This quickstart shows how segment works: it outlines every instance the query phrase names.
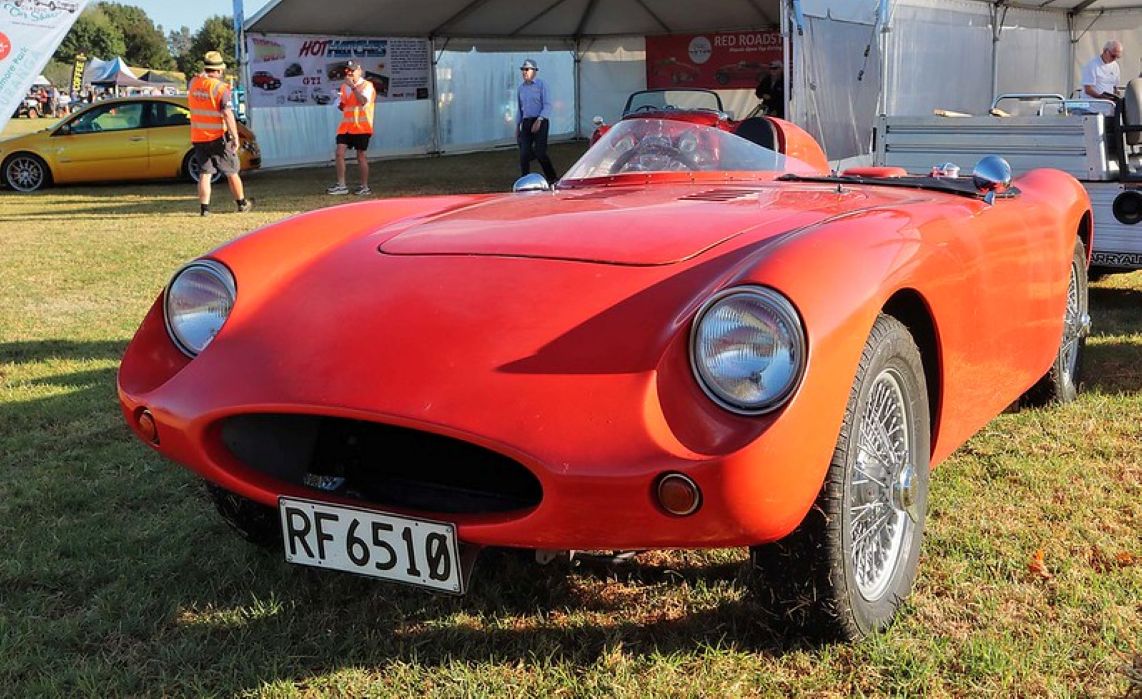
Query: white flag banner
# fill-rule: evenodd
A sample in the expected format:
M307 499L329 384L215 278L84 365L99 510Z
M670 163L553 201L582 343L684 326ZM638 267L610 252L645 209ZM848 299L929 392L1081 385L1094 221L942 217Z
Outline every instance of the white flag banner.
M27 94L27 90L54 53L75 20L87 4L87 0L1 0L0 5L0 129L6 126L17 106Z
M89 0L0 0L0 87L0 129L4 128L11 116L74 22Z

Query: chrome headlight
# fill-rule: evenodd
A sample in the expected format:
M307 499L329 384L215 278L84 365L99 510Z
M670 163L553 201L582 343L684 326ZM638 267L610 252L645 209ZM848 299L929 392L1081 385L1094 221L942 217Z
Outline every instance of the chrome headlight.
M739 287L721 292L706 302L698 312L691 333L691 365L701 387L714 402L732 412L748 415L762 414L780 406L795 390L803 374L806 351L803 328L796 310L784 296L770 289L759 287Z
M236 288L233 276L225 266L215 260L198 260L187 265L176 273L166 288L164 296L164 316L168 334L179 349L190 357L194 357L206 348L221 329L231 312L236 296Z

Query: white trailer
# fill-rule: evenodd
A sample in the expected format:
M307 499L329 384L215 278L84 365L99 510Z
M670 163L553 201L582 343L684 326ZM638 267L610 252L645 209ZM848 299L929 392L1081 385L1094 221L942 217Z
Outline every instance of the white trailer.
M1135 154L1122 129L1111 119L1097 113L1078 113L1074 102L1055 96L1059 104L1048 98L1035 116L990 116L944 117L934 116L879 116L874 133L873 159L874 165L899 166L913 172L927 172L933 165L951 162L960 166L965 176L982 156L995 154L1006 158L1015 174L1046 166L1066 171L1082 182L1091 199L1095 228L1092 264L1101 271L1127 271L1142 268L1142 155Z

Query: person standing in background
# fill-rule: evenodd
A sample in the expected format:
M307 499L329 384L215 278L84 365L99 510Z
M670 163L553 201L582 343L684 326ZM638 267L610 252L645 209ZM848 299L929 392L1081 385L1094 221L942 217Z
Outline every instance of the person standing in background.
M376 91L371 82L363 78L363 71L359 63L350 60L345 67L343 83L340 88L337 106L343 113L336 137L335 165L337 182L326 190L329 195L345 195L349 193L346 183L345 155L348 148L356 149L360 183L354 194L362 196L372 194L368 184L369 168L367 157L367 150L373 131L376 95Z
M519 148L521 177L530 173L530 161L534 158L540 163L545 177L549 183L553 183L559 179L547 152L551 104L545 83L536 77L538 69L535 61L528 59L523 61L521 69L523 81L517 91L517 141Z
M769 64L767 73L762 76L755 91L755 95L764 107L767 114L784 119L784 78L782 62L775 60Z
M230 86L221 78L225 67L222 56L218 51L208 51L204 57L204 71L193 78L188 87L188 104L190 111L191 140L200 168L197 186L201 217L210 214L211 180L214 173L219 172L226 176L239 213L249 212L253 205L245 197L243 184L239 174L240 164L238 153L240 146L237 124L231 107Z

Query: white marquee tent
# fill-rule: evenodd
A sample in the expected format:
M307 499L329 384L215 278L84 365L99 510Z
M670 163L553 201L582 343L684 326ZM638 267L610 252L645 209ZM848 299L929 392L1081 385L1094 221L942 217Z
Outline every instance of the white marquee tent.
M380 104L373 156L467 150L511 143L518 64L524 57L536 58L556 100L552 134L568 136L588 134L593 115L616 119L627 94L646 86L645 36L780 28L785 38L791 118L820 137L831 157L846 157L867 151L874 114L928 114L936 106L976 114L987 110L994 95L1011 92L1071 93L1077 83L1079 68L1110 38L1122 39L1127 51L1121 62L1124 80L1138 73L1142 42L1142 0L705 0L539 0L525 5L511 0L359 0L274 0L244 24L246 35L308 35L354 37L423 37L432 41L434 99ZM327 161L337 118L336 111L289 107L250 111L269 165ZM750 90L721 91L727 109L740 115L756 104Z

